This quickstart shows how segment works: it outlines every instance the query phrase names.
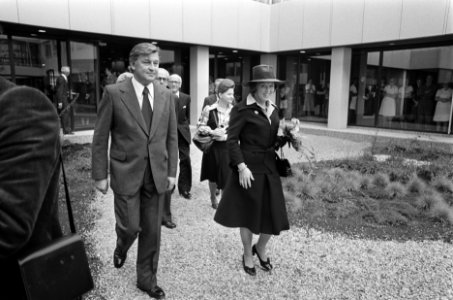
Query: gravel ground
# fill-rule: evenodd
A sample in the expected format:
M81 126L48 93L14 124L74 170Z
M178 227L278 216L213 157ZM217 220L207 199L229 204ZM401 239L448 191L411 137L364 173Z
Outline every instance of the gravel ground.
M207 182L198 182L202 153L192 145L191 150L193 173L193 200L186 200L175 193L172 203L172 214L178 228L171 230L163 227L158 277L158 283L165 291L168 299L338 299L453 299L453 251L450 244L437 241L404 242L352 239L341 235L321 232L311 229L308 237L305 228L294 227L271 240L268 253L274 265L274 271L270 274L258 269L256 278L246 275L242 268L241 260L242 250L238 229L225 228L212 221L215 210L211 209ZM100 217L88 238L92 240L97 254L102 264L99 277L96 284L96 298L88 295L87 299L106 299L110 300L149 299L147 295L137 289L135 283L136 242L130 250L126 262L122 269L114 269L111 257L115 246L113 195L111 191L106 195L97 193L91 208L100 212ZM304 141L315 150L317 160L359 155L368 144L322 136L306 135ZM292 150L285 150L285 156L293 163L303 158Z

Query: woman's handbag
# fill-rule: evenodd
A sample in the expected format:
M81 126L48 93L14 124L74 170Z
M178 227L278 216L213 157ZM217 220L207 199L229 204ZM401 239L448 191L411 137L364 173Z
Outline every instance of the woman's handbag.
M192 139L193 142L195 146L203 152L205 153L208 152L214 141L211 135L202 134L197 130Z
M205 153L207 153L214 142L214 140L212 136L208 134L204 134L197 130L192 139L193 142L196 147L200 150ZM213 115L216 125L218 124L218 120L217 119L215 111Z
M281 156L279 156L276 152L276 163L278 172L281 177L288 177L292 175L292 172L290 162L289 163L288 159L284 158L283 151L281 148Z
M62 158L60 153L60 160L62 168L68 213L70 226L72 234L53 241L48 245L36 250L28 255L21 257L18 261L28 300L68 300L76 298L93 289L93 282L83 241L80 236L76 233Z

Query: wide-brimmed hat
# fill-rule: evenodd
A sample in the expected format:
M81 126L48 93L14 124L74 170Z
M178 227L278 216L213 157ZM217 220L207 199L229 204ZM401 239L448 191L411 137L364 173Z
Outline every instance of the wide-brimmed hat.
M264 82L278 83L280 83L284 82L278 79L277 79L273 71L273 67L269 65L263 65L258 65L253 67L252 70L252 79L246 84Z

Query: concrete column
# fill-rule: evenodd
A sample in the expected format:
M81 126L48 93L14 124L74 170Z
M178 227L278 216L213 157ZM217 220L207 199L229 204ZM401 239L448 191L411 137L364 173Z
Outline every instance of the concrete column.
M329 96L328 124L328 128L339 129L343 129L347 127L347 123L349 100L349 88L351 68L352 52L351 48L333 48L331 58L331 72Z
M209 48L201 46L194 46L190 48L190 86L191 106L190 119L191 125L196 125L202 110L202 105L205 97L209 96Z

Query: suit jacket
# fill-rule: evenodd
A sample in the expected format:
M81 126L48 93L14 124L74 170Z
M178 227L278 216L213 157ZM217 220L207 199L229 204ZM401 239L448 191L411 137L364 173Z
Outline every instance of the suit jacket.
M217 98L216 94L213 94L209 95L209 96L205 98L203 104L202 108L203 110L205 106L211 105L215 103L216 101L217 103Z
M176 177L178 153L176 117L174 105L174 97L168 89L164 88L158 84L154 84L154 93L153 116L150 131L146 127L135 92L130 78L120 83L106 86L98 110L98 116L93 137L92 150L92 176L94 180L106 179L108 172L108 149L109 133L111 137L110 152L110 167L111 187L115 193L125 195L133 195L138 191L143 181L146 164L149 158L153 178L158 193L163 193L167 188L167 177Z
M62 103L63 107L61 108L65 108L68 104L68 94L69 96L68 84L67 80L61 75L57 78L56 85L56 92L55 90L56 102L58 106L58 103Z
M175 105L177 120L177 124L178 131L190 145L191 142L190 123L190 108L191 100L190 96L184 93L180 92L179 94L179 98L175 98Z
M25 299L24 289L17 264L17 258L35 248L46 244L62 235L58 218L59 156L60 152L59 119L55 108L46 96L38 90L27 87L12 87L0 95L0 165L0 289L3 295L9 295L13 299Z

